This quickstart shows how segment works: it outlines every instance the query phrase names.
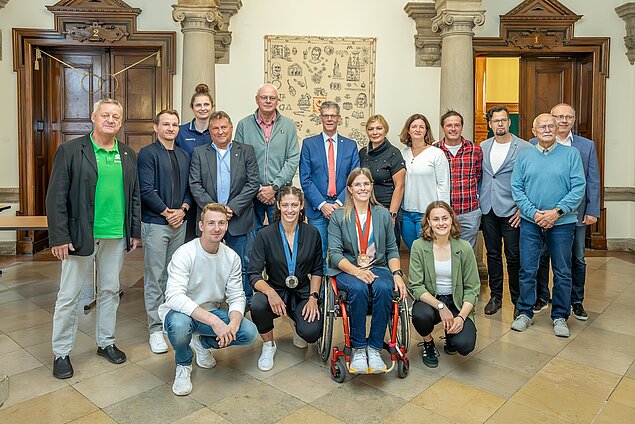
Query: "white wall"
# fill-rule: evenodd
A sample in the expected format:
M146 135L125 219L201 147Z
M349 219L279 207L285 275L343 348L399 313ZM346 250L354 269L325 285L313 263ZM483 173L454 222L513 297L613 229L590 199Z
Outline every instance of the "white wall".
M236 121L255 110L254 93L263 80L265 35L300 35L376 37L376 112L385 115L391 127L389 139L396 143L398 134L406 117L415 112L423 113L429 118L438 138L440 68L415 68L414 63L414 23L403 10L407 0L329 0L311 1L289 0L243 0L243 7L231 20L230 29L233 35L229 64L216 66L217 108L226 110ZM635 67L628 63L624 54L624 25L613 10L626 0L562 0L564 4L578 14L585 15L576 26L576 36L611 36L610 77L607 81L606 186L635 186ZM4 127L0 135L0 187L18 187L17 142L16 76L12 69L11 27L53 28L53 18L44 5L53 4L54 0L11 0L5 9L0 10L0 27L2 31L3 58L0 62L0 91L4 100L0 103L0 112L4 118ZM128 5L143 9L138 21L140 30L168 30L177 32L177 74L174 79L174 107L180 108L182 35L179 24L173 22L171 15L173 0L127 0ZM609 210L608 237L635 238L635 204L626 202L606 203ZM485 25L475 30L477 36L498 36L498 15L505 14L517 3L507 0L483 0L483 9L487 9Z

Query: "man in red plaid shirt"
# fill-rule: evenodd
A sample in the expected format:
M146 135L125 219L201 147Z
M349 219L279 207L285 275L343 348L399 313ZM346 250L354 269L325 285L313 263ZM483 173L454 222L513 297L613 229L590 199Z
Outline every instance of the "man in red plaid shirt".
M477 235L480 224L481 213L478 195L478 182L481 176L482 156L482 149L473 142L462 137L463 117L457 111L449 110L440 119L444 134L444 138L434 144L446 154L450 167L450 195L451 205L457 215L461 228L461 238L469 242L475 248Z

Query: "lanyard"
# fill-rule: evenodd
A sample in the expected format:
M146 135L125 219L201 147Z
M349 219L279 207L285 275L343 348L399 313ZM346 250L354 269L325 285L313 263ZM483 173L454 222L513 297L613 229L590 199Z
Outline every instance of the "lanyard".
M370 204L367 211L367 215L364 232L362 230L359 218L357 211L355 211L356 223L360 248L360 254L366 254L370 230L371 219L371 215Z
M298 243L299 221L296 227L293 245L293 256L290 251L289 246L282 223L280 221L279 226L279 230L281 237L285 255L288 271L288 275L290 276L294 275L296 266L296 262L298 254Z

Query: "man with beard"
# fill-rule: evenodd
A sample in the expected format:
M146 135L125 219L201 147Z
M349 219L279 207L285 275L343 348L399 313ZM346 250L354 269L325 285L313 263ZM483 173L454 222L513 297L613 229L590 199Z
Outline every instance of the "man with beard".
M509 287L512 303L516 305L519 292L519 238L520 212L512 198L511 185L511 178L516 158L524 150L532 146L527 142L510 133L510 123L509 110L504 106L497 106L487 111L487 119L494 136L482 142L480 146L483 152L482 173L479 183L479 197L482 214L481 223L487 254L487 263L490 292L490 299L484 310L486 315L492 315L502 307L503 283L503 270L502 255L503 241L509 279Z

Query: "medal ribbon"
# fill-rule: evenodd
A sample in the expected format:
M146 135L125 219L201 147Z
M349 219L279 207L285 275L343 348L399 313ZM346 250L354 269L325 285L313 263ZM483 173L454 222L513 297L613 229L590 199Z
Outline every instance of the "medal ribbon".
M288 271L288 275L290 276L294 275L296 266L297 255L298 251L298 242L299 222L296 227L293 245L293 254L291 253L284 229L281 222L279 224L279 230L281 237L285 255Z
M360 251L361 254L366 254L366 253L370 231L371 219L371 215L370 204L367 211L367 219L366 219L364 231L362 230L359 218L357 211L355 211L356 222Z

